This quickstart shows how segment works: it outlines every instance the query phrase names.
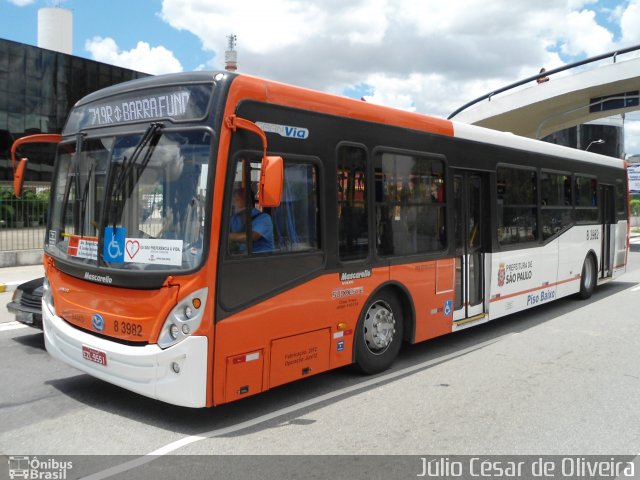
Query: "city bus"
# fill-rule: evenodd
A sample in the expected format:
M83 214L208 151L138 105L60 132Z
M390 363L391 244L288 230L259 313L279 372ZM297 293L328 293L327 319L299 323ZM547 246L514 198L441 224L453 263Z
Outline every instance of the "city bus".
M42 306L46 349L54 357L107 382L168 403L190 407L209 407L241 399L287 383L351 364L370 375L389 368L404 343L412 344L467 328L567 296L589 297L596 286L625 272L629 245L628 192L625 162L621 160L437 118L229 72L196 72L145 78L113 86L85 97L73 107L58 142L43 260L46 276Z

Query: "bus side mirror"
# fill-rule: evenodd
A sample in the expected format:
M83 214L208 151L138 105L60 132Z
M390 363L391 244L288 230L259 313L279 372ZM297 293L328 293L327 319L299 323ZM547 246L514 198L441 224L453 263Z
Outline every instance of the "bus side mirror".
M15 197L20 197L23 184L24 180L24 173L26 169L28 161L28 158L22 158L19 162L14 173L13 183L14 193Z
M283 161L282 157L276 156L264 156L262 160L260 182L258 196L258 200L261 207L274 208L280 205L283 186Z
M27 158L23 158L18 162L16 162L16 157L17 149L22 145L33 143L59 143L63 137L59 134L36 134L28 136L22 137L14 141L11 147L11 159L14 177L13 182L14 192L17 198L20 196L24 180L24 176L28 160Z

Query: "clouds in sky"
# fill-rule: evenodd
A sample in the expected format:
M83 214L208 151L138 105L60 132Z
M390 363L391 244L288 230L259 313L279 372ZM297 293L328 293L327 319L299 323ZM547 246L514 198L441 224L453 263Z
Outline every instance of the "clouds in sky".
M223 69L227 34L237 34L239 71L343 95L362 96L368 101L444 117L461 105L487 92L538 72L543 66L549 70L575 60L640 43L640 0L539 0L532 2L505 0L269 0L236 0L232 2L216 2L209 0L162 0L158 17L176 30L189 32L197 37L208 60L184 68L169 44L151 45L141 29L137 45L129 50L122 50L113 38L96 37L86 40L85 48L94 59L154 74L176 72L185 69ZM640 140L637 136L628 147L640 152ZM34 0L8 0L17 5L29 4ZM638 120L640 116L629 115L629 120Z
M620 25L622 33L622 38L624 43L632 44L636 44L640 43L640 1L636 0L632 0L621 15L620 21Z
M591 0L540 0L533 2L459 0L452 2L429 0L288 0L241 0L221 3L204 0L163 0L160 16L175 29L192 31L212 55L209 68L222 68L226 34L235 33L238 38L239 71L314 88L341 93L360 84L371 88L368 100L379 101L399 107L442 115L450 112L461 104L491 89L535 73L542 66L553 68L574 58L595 55L614 49L618 44L633 42L639 31L640 15L637 0L622 4L609 11L609 19L619 24L620 38L617 42L614 33L597 22L598 4Z
M596 55L640 42L640 0L603 1L587 0L540 0L533 2L458 0L451 2L436 0L260 0L238 0L234 2L211 2L207 0L163 0L160 17L177 30L187 30L199 38L205 51L210 52L209 69L223 69L226 35L237 34L239 71L299 85L340 94L361 92L368 101L421 112L445 116L466 102L496 88L537 73L540 67L554 68L574 60ZM640 138L628 136L627 151L640 151ZM627 124L630 132L637 129L633 114Z
M152 47L147 43L143 41L139 41L134 49L125 51L121 51L114 39L110 38L95 37L85 42L85 49L91 54L92 58L98 61L148 73L156 74L171 73L179 72L183 70L181 63L177 60L172 52L162 46Z

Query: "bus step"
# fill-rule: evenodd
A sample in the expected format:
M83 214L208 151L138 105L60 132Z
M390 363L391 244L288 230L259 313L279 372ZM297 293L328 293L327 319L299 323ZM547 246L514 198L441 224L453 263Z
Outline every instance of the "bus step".
M482 313L482 314L452 322L456 325L462 325L473 322L479 321L487 317L488 315L487 313Z

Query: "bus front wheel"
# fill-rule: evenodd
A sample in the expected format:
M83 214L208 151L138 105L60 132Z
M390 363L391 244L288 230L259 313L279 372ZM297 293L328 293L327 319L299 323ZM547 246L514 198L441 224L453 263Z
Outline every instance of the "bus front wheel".
M584 262L582 271L579 295L580 299L588 299L592 294L595 288L597 280L597 271L596 267L595 262L592 255L587 255Z
M355 347L355 364L363 373L374 374L383 371L390 367L399 352L403 336L403 322L401 316L402 310L396 297L388 292L381 292L368 302L363 311L356 330Z

